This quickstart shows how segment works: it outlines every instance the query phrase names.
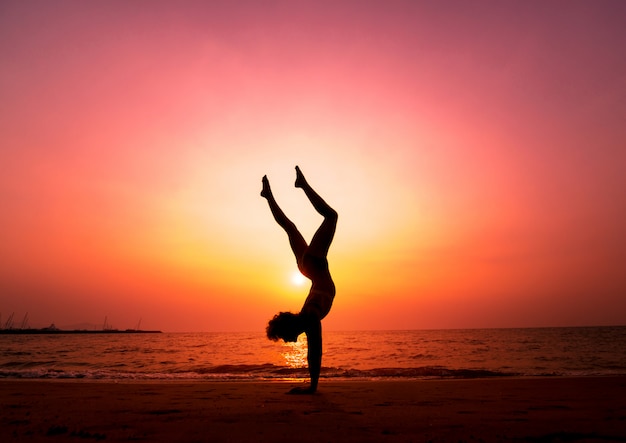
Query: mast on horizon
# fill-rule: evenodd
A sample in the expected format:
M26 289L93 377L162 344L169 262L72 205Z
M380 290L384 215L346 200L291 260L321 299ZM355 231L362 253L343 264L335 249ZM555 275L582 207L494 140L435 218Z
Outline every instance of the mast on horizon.
M24 317L21 323L20 328L21 329L27 329L28 327L28 312L27 312Z

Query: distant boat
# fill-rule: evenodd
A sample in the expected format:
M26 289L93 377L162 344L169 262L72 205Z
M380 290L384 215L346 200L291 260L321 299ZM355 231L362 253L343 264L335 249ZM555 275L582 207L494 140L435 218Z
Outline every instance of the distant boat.
M0 323L0 335L46 334L130 334L163 333L159 330L140 330L141 318L135 328L131 328L123 330L119 330L112 327L108 322L108 318L105 316L103 326L101 330L91 329L68 329L66 330L60 329L52 322L48 327L38 328L33 328L27 327L28 319L28 312L21 323L21 327L17 328L13 328L13 320L14 314L10 315L3 328Z
M87 330L81 329L67 330L57 329L53 323L50 327L42 328L14 329L0 329L0 335L14 335L37 334L138 334L163 333L159 330L141 330L133 329L119 330L115 329L97 330Z

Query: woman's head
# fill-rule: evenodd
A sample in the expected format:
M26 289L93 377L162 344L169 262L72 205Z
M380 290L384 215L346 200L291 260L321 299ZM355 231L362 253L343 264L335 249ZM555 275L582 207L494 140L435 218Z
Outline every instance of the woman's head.
M299 316L290 312L281 312L274 316L269 322L266 328L266 333L268 338L276 342L280 338L287 342L296 342L298 337L303 331L301 324L301 320Z

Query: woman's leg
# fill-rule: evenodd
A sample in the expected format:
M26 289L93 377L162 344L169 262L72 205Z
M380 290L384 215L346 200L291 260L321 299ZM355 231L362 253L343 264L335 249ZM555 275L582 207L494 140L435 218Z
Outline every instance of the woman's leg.
M296 170L297 176L295 184L296 187L302 188L308 198L318 213L324 217L324 220L313 237L307 251L310 254L317 257L326 257L335 232L338 216L337 212L326 203L311 187L306 180L300 169L296 165Z
M262 180L263 188L262 186L261 196L267 200L272 214L275 220L286 232L288 236L290 245L297 261L301 258L307 248L306 242L293 222L287 217L274 199L267 177L265 175Z

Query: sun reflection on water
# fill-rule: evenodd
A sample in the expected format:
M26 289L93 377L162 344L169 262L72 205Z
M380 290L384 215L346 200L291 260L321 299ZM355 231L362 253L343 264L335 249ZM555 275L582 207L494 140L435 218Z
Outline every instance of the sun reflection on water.
M302 333L299 337L297 342L288 342L284 343L284 349L281 354L285 361L286 366L293 368L304 368L307 364L307 345L306 336Z

